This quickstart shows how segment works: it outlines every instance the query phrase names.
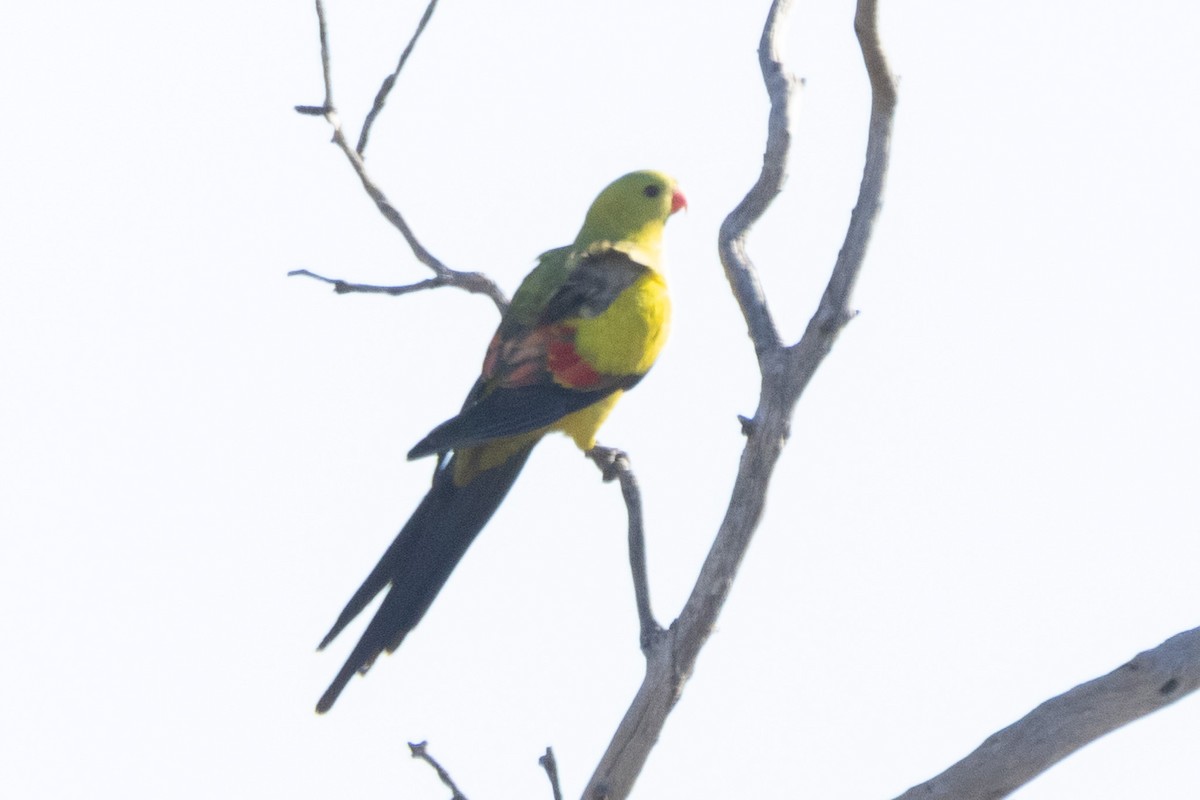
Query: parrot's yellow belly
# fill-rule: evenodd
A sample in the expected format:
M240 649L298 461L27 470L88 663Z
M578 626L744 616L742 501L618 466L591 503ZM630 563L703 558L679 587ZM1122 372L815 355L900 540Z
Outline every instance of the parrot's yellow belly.
M663 347L669 328L670 304L665 281L659 273L648 270L645 274L620 293L603 313L593 318L579 320L576 327L575 350L597 372L610 375L642 375L650 369Z
M659 273L648 269L645 274L618 295L605 311L596 317L580 319L576 325L575 350L597 372L608 375L637 376L645 374L655 362L665 342L669 330L670 304L665 281ZM595 446L597 431L623 393L617 391L593 405L565 417L553 427L571 436L581 449L588 450Z

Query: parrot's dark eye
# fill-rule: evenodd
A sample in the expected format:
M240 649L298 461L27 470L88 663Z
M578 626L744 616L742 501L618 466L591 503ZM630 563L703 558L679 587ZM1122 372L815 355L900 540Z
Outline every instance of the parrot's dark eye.
M661 192L661 187L652 184L647 186L643 189L643 194L649 198L655 198L659 196Z

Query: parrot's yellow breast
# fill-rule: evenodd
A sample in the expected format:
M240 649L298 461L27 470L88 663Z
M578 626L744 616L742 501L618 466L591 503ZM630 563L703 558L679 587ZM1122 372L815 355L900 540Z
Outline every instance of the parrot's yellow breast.
M602 313L592 318L579 319L576 326L575 349L584 360L599 373L611 375L641 375L647 372L656 360L665 342L669 327L670 305L666 284L661 274L650 269L622 291Z
M665 281L660 273L647 269L645 273L618 295L604 312L592 318L580 318L576 324L575 351L598 373L620 376L639 376L645 374L654 363L664 345L669 328L670 304ZM621 396L622 391L617 391L593 405L566 416L553 427L572 437L578 446L585 451L595 446L598 430Z

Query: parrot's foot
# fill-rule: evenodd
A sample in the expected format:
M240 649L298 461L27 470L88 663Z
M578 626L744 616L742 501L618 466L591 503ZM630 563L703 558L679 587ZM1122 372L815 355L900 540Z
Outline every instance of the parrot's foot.
M589 450L585 451L585 455L599 467L602 473L602 479L606 482L610 482L618 478L622 472L630 470L630 460L628 454L617 448L613 448L597 445Z

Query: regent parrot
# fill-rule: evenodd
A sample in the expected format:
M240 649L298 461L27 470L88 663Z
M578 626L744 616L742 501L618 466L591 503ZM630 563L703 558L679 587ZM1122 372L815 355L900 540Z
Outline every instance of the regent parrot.
M667 219L687 202L670 177L650 170L624 175L602 191L591 206L574 244L545 252L518 289L487 350L480 375L458 415L437 427L408 453L408 459L439 455L430 491L351 599L317 649L324 649L385 587L392 586L348 659L316 706L318 714L329 710L355 672L365 673L383 651L393 652L424 615L472 541L497 509L538 441L548 432L562 431L586 452L595 446L597 431L623 392L638 383L654 363L667 335L670 307L661 267L661 236Z

